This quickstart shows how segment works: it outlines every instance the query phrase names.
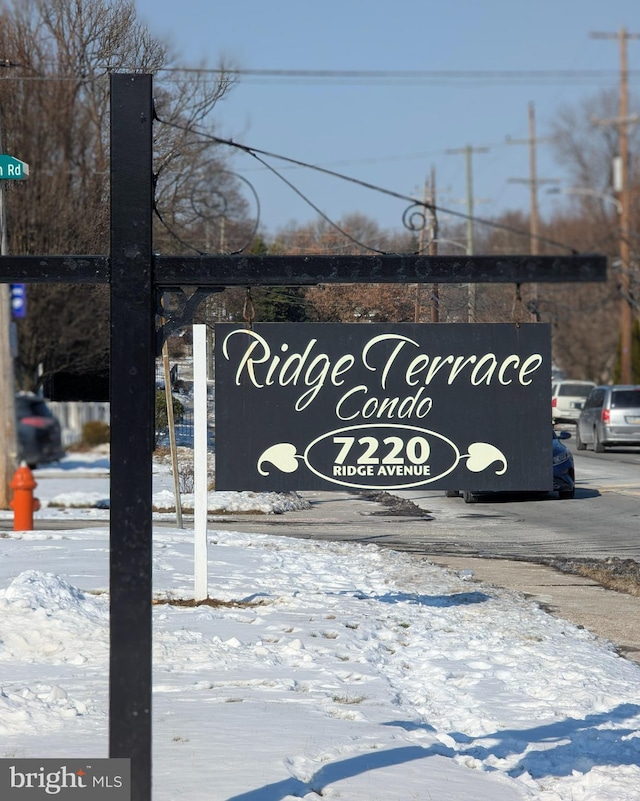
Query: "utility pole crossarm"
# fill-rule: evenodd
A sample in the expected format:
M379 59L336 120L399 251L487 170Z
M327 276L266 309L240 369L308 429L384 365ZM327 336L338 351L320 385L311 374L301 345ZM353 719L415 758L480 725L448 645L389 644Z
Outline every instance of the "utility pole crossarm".
M640 39L640 33L631 33L626 31L623 27L619 32L614 33L600 32L590 32L590 38L597 39L614 39L619 40L624 39L628 40L631 39Z

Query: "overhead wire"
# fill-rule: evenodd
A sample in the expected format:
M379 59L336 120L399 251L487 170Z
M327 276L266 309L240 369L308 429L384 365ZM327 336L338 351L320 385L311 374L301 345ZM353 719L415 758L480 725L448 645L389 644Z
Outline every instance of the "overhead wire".
M226 140L203 131L196 131L194 127L181 125L162 119L156 115L158 121L172 127L191 132L215 142L237 148L254 158L283 182L332 227L355 244L371 252L385 255L385 251L373 248L358 240L337 224L291 182L283 176L271 165L263 159L262 155L279 158L283 158L271 153L235 143L231 140ZM290 159L284 159L302 166L312 166ZM340 177L338 173L332 173L332 171L324 171L330 174ZM372 190L377 188L373 185L368 185ZM389 193L401 198L397 193Z
M219 67L213 68L169 66L156 68L152 73L187 73L267 77L273 78L292 77L299 78L366 79L457 80L525 80L546 81L552 78L562 80L577 79L588 81L607 79L618 79L618 71L605 69L575 70L357 70L247 69ZM376 253L385 253L356 240L333 221L296 187L258 155L283 160L291 167L300 167L320 172L405 201L480 224L524 236L530 234L517 228L457 211L435 204L426 204L421 200L315 165L224 139L190 127L163 120L156 116L159 122L196 133L219 143L241 150L254 158L281 180L329 224L355 244ZM38 75L32 76L18 76L9 71L1 80L78 80L73 76ZM539 241L565 249L574 254L578 252L575 248L541 235L536 235ZM105 78L112 69L107 64L105 71L93 76L89 75L83 76L85 81ZM0 67L26 67L6 59L0 61ZM172 235L177 237L156 208L159 219ZM640 70L628 70L628 79L640 77ZM139 67L122 65L118 68L140 71ZM184 241L185 245L198 252L198 250Z
M342 235L355 244L372 252L384 255L385 252L369 246L361 242L339 226L314 203L308 198L291 182L282 175L253 151L246 151L263 164L305 202L330 225Z
M176 80L178 74L194 74L251 79L245 82L261 84L287 81L296 83L319 84L345 83L351 81L359 85L421 84L450 86L461 85L592 85L607 82L617 84L619 77L618 71L605 69L567 70L477 70L457 71L453 70L428 71L356 70L249 69L220 67L206 68L199 67L169 66L151 68L122 64L115 67L106 63L101 71L83 74L82 81L102 80L114 72L151 73L161 81ZM43 73L20 75L8 70L1 78L5 81L78 81L78 76L65 74ZM30 66L8 60L0 60L0 68L7 67L34 70ZM631 83L640 79L640 70L628 69L628 78ZM57 62L42 62L41 66L57 66Z
M183 125L156 117L158 121L169 126L193 133L222 145L234 148L251 156L261 163L288 186L316 211L321 217L347 238L368 250L385 255L384 251L371 248L357 240L344 231L324 213L296 187L262 157L276 159L346 181L362 187L427 209L431 209L490 227L523 236L530 236L530 232L524 231L515 227L471 215L392 190L316 165L237 142L232 139L222 138L208 132L196 130L194 126ZM536 240L567 250L576 256L578 252L574 247L538 234Z
M321 82L338 81L342 83L350 80L359 83L391 83L406 82L410 84L420 83L452 85L456 83L527 84L572 83L579 85L604 81L618 81L618 72L612 69L488 70L409 70L281 69L263 69L220 67L210 68L168 66L159 68L156 72L170 74L181 73L194 74L229 75L257 80L261 82L287 80ZM628 70L630 79L640 76L640 70Z

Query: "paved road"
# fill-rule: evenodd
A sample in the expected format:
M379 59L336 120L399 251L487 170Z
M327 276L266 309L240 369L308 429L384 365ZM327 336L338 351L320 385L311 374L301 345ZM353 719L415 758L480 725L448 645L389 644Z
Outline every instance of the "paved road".
M302 494L312 502L313 510L250 520L240 515L215 518L210 525L258 532L262 531L307 538L336 539L379 544L405 551L424 553L519 559L534 559L552 556L606 558L612 556L640 560L640 504L637 497L579 488L574 501L496 499L490 502L467 505L459 498L446 498L442 492L404 491L394 494L414 505L404 514L394 514L392 509L365 500L364 496L342 492L307 492Z

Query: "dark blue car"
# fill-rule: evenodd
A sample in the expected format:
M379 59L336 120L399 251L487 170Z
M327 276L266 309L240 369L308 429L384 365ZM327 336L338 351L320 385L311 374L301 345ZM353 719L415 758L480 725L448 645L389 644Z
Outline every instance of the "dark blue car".
M553 461L553 491L558 493L559 499L573 499L575 494L575 472L573 455L563 441L572 437L570 431L552 429L553 441L552 457ZM446 492L447 497L463 497L465 503L475 503L480 499L497 493L452 490Z
M61 428L58 420L52 413L44 400L30 393L18 393L15 399L17 424L18 458L19 462L25 461L32 469L41 464L45 464L57 461L64 457L65 451L61 439Z
M570 432L565 430L559 431L553 430L553 490L557 492L560 499L570 499L574 498L575 492L575 471L573 455L569 449L562 441L568 439L572 436Z

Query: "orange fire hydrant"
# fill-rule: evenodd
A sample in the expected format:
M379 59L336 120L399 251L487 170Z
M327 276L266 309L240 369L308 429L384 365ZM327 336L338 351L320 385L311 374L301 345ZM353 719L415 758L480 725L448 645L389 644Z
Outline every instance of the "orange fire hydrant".
M13 492L13 498L10 505L14 512L14 531L24 531L33 530L33 512L40 509L40 501L33 496L33 491L37 485L32 473L27 464L23 462L17 469L9 485Z

